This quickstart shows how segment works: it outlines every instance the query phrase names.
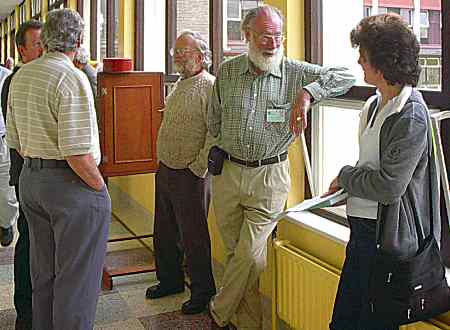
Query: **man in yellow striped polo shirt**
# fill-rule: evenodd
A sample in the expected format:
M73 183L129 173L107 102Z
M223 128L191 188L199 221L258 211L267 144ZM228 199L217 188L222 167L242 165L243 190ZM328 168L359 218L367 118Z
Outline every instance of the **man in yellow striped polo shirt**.
M86 330L93 328L111 214L111 202L105 185L97 166L100 161L100 153L98 131L92 91L87 77L72 64L76 48L80 46L85 23L77 12L69 9L62 9L49 12L42 34L42 40L47 52L44 56L22 67L12 79L7 112L7 143L24 157L24 165L20 177L21 203L29 223L30 237L30 258L33 293L33 330L75 329Z

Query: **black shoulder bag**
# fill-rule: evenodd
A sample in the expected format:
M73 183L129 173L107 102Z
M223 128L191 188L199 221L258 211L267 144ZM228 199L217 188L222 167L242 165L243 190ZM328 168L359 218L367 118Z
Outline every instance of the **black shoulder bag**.
M213 146L209 151L208 158L208 173L209 173L214 176L219 175L222 173L223 165L224 165L224 161L228 156L228 154L223 150L217 146Z
M371 316L373 320L386 326L401 325L429 319L450 310L450 289L446 280L444 267L437 242L433 234L433 212L431 184L431 171L429 167L430 185L430 232L426 238L423 232L418 219L414 215L414 221L419 242L419 249L415 255L409 258L399 260L399 258L388 254L379 249L375 258L372 276L369 285L369 297ZM377 244L380 244L380 239L382 228L382 223L387 219L380 219L380 229L377 233ZM429 161L433 161L430 152Z

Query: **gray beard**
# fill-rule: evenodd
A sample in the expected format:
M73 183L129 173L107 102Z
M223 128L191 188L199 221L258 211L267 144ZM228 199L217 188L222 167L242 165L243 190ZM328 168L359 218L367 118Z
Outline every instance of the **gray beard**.
M273 56L268 57L263 55L261 51L254 46L253 42L249 42L248 56L251 62L259 69L265 72L271 72L276 68L280 66L282 60L284 55L284 48L282 44Z
M184 63L185 64L180 64L176 62L174 62L174 66L175 72L179 73L183 78L185 78L191 76L194 71L195 64L194 61L190 60L189 60Z

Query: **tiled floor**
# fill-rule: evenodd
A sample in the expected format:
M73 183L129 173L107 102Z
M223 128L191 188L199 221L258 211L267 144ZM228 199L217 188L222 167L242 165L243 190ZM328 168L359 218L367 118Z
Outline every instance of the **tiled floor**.
M210 329L211 325L209 317L205 313L192 316L185 316L179 312L180 306L189 296L188 288L181 294L155 300L145 300L145 289L156 282L155 273L146 273L115 278L113 290L109 291L102 291L98 301L95 325L96 330L135 330L152 329L156 330L175 329L190 329L195 330ZM0 330L14 329L15 313L13 306L13 269L12 262L13 248L0 248ZM138 242L115 243L109 250L135 249L140 247ZM111 228L111 237L126 233L117 221L113 221Z

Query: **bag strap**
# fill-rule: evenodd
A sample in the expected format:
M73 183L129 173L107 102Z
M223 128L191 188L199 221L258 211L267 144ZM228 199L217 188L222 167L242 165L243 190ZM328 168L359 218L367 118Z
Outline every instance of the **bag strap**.
M434 223L433 219L434 211L432 195L432 183L431 169L433 148L432 127L429 113L427 112L427 119L428 127L427 131L428 157L428 166L429 188L430 220L430 235L434 235ZM417 217L414 217L414 222L417 235L419 242L419 248L422 247L426 237L423 230L419 230L422 226ZM383 231L383 225L384 221L380 218L377 222L376 231L376 244L379 245L381 237L380 233ZM414 101L409 100L405 104L411 103ZM379 213L381 208L379 203L378 211ZM372 106L374 102L370 105Z

